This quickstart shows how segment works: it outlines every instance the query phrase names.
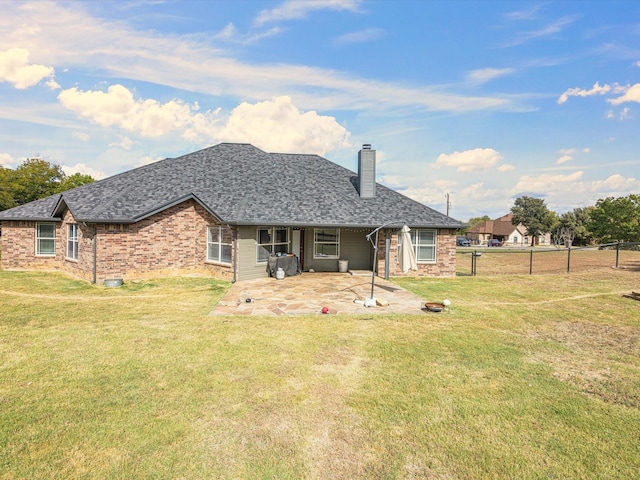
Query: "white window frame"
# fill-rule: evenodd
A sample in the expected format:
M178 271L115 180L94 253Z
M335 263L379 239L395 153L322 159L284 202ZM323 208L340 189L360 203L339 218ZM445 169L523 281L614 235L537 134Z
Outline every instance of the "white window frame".
M35 244L35 248L36 256L49 257L55 257L56 253L56 227L55 223L46 222L38 222L36 225ZM43 241L50 241L53 240L53 252L49 252L45 253L42 252L41 243ZM47 236L41 236L40 227L45 226L53 226L53 237Z
M78 238L78 224L70 223L67 226L67 239L66 258L72 260L78 260L79 239Z
M340 228L314 228L314 242L313 259L340 259ZM327 231L325 230L335 231L335 241L326 241L318 240L318 234L322 231ZM321 254L318 253L318 247L324 245L335 245L336 253L335 255L331 255Z
M290 235L289 228L285 227L271 227L261 226L256 229L256 264L262 264L267 263L269 256L278 253L288 253L290 250ZM286 231L286 241L276 241L278 236L275 232ZM261 243L261 231L266 231L268 236L268 241Z
M430 263L435 263L437 260L437 251L438 233L437 229L411 229L410 233L411 237L412 246L416 259L417 263L425 264ZM420 237L420 232L433 232L433 243L417 243L416 239L423 240L427 240ZM428 259L420 258L421 248L419 247L433 249L433 258ZM398 234L398 245L397 260L399 264L402 244L402 236Z
M229 233L230 229L228 227L218 226L209 226L207 229L207 261L217 263L228 265L232 264L232 248L233 244L231 243L224 242L224 233ZM223 257L224 247L228 247L228 262Z

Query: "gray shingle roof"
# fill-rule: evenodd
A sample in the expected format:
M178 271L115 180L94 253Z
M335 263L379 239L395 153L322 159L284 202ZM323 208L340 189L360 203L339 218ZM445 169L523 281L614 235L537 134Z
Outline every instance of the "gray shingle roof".
M179 157L167 159L116 175L94 183L1 212L0 220L42 220L60 215L66 205L77 220L92 223L133 223L189 198L194 198L224 223L232 225L336 226L374 227L390 222L406 222L409 226L422 227L459 228L464 224L377 183L375 198L360 198L357 189L357 174L317 155L267 153L251 145L224 143Z

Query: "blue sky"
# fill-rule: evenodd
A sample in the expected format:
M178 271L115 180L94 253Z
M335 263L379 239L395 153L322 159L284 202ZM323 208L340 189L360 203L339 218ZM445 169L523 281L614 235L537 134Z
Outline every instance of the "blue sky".
M160 159L177 156L222 142L248 142L270 152L316 153L356 171L357 150L366 142L378 151L377 181L444 212L447 193L451 194L451 216L463 220L487 214L493 218L507 213L517 197L527 195L544 198L548 206L559 213L594 204L600 198L640 193L640 8L639 1L378 1L342 0L294 1L189 1L135 0L92 2L0 2L0 165L12 168L35 155L62 166L67 173L82 172L101 178Z

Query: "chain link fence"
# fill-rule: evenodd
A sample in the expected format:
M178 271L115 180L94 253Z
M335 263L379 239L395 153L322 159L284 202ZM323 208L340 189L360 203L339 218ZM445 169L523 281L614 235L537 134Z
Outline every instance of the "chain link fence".
M457 248L457 275L462 276L485 275L510 275L563 274L575 272L583 272L604 269L619 269L636 271L640 272L640 242L620 242L587 247L555 248L544 248L540 247L530 248L505 247L481 248Z

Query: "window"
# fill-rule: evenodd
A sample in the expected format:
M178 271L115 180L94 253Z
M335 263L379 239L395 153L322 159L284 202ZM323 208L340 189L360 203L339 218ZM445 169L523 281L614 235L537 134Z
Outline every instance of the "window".
M78 258L78 224L67 224L67 251L66 255L68 259L77 260Z
M232 231L229 227L215 226L210 226L207 231L207 260L221 263L230 264L232 259Z
M55 224L49 223L38 223L36 226L36 255L43 256L55 256Z
M412 229L410 232L412 246L416 257L416 261L423 263L436 261L436 245L437 231L429 229ZM402 246L402 239L401 235L398 235L398 262L400 257L400 253Z
M514 244L518 244L518 236L513 236L513 242Z
M319 259L335 259L339 258L339 229L335 228L316 228L314 235L314 258Z
M278 253L288 253L289 249L289 232L288 228L270 227L259 227L257 231L257 262L262 263L267 262L270 255Z

